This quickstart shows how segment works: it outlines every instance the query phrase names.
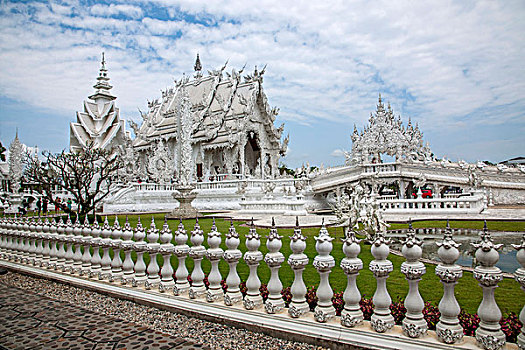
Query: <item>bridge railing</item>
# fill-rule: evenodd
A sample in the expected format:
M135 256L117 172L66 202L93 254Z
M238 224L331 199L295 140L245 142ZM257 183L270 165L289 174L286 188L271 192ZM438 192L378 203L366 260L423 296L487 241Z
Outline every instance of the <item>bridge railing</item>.
M458 317L460 309L454 293L455 284L462 276L462 269L455 263L459 256L458 245L454 240L450 228L445 231L438 253L441 263L434 269L443 284L444 292L439 308L441 315L435 332L431 335L423 314L424 303L419 291L419 283L426 272L425 266L420 260L422 255L421 242L413 229L407 230L402 252L405 259L400 270L406 277L410 289L403 304L407 311L401 327L404 336L388 331L394 327L394 318L390 309L392 300L388 292L386 279L393 270L393 263L388 259L390 243L383 232L377 233L372 242L371 252L374 258L368 267L377 281L370 321L365 321L359 302L361 298L356 278L364 266L360 257L360 241L351 233L344 241L342 249L345 256L339 263L347 280L347 287L343 295L344 306L339 317L332 303L333 292L329 277L337 262L332 255L333 239L323 225L316 237L315 249L317 253L313 259L304 254L307 244L300 228L296 227L290 241L291 255L286 257L281 253L282 239L274 225L266 238L267 255L260 252L261 238L253 224L243 243L233 224L226 235L226 250L220 248L223 237L214 223L206 236L197 222L189 235L182 224L172 233L166 221L160 232L153 221L147 231L140 222L133 229L127 220L122 228L117 219L111 227L106 216L103 226L97 224L57 221L53 218L24 219L6 218L0 220L0 265L30 267L32 271L47 270L47 274L75 276L84 285L89 284L90 288L107 290L108 282L133 292L135 300L155 301L165 295L175 295L178 307L225 314L241 323L265 322L274 331L290 332L300 336L307 330L317 330L317 338L337 333L336 339L352 346L379 348L445 348L446 344L466 344ZM478 310L480 325L476 332L477 345L486 349L500 349L506 342L500 324L501 312L494 298L494 291L503 276L501 270L493 265L498 259L500 245L494 244L486 226L477 245L476 257L480 265L474 269L474 276L483 290L483 299ZM302 275L305 268L310 262L318 272L320 280L317 290L317 305L312 312L306 299L307 290ZM290 304L286 309L282 294L283 287L278 271L286 260L294 272ZM523 266L515 271L516 279L525 290L525 237L521 244L514 246L518 251L518 261ZM257 268L263 260L272 273L267 287L268 293L266 300L260 292L261 283ZM237 265L244 260L250 270L244 295L241 291ZM225 291L221 285L222 276L218 267L222 259L229 264ZM201 262L205 258L211 262L211 268L206 286ZM525 345L525 334L522 329L517 341L521 347ZM264 315L285 312L287 316L274 319ZM187 268L187 259L192 259L194 268L190 273ZM176 257L178 264L174 274L171 258ZM248 248L244 254L238 249L241 242ZM147 266L143 258L146 253L151 257ZM162 257L162 268L157 261L157 255ZM525 321L525 311L521 312L521 322ZM202 244L206 237L208 244L207 250ZM152 297L152 293L159 293L158 298ZM217 305L217 312L213 311L213 305ZM112 293L119 292L112 286ZM242 307L231 307L239 303Z
M441 212L445 211L464 212L481 212L485 206L485 198L482 194L478 193L470 196L446 198L427 198L405 199L390 198L386 199L382 198L378 200L379 207L387 212L405 212L412 210L416 212L440 210Z

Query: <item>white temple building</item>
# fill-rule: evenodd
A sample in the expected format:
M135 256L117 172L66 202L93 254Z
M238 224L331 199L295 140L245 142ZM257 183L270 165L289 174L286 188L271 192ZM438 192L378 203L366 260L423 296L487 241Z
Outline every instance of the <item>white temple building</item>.
M132 122L136 137L132 145L139 154L140 164L139 174L142 180L149 179L157 183L168 183L173 180L184 185L194 181L204 181L219 178L240 178L244 177L264 179L275 178L278 174L278 159L286 153L288 137L281 141L284 128L284 124L277 128L273 125L279 109L270 107L263 89L263 79L264 69L243 76L244 69L226 72L226 63L221 69L209 71L209 75L203 75L200 59L197 55L192 79L186 76L176 81L174 86L162 92L161 98L148 103L149 111L142 115L143 121L140 127Z
M86 147L90 142L96 148L110 149L126 143L126 140L130 138L130 134L125 129L125 121L120 119L119 110L115 104L116 97L112 95L110 91L112 87L109 83L110 78L108 76L103 52L101 66L96 84L93 86L96 90L94 94L88 97L91 100L84 100L82 112L77 112L76 117L76 122L70 123L70 148L71 152L77 152Z

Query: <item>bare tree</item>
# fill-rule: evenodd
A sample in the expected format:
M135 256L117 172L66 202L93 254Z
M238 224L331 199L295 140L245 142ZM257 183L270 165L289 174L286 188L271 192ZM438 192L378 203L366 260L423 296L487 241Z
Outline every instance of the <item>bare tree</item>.
M110 193L111 188L117 178L118 170L124 166L118 152L95 148L90 144L82 151L78 153L67 153L63 151L58 154L53 154L47 151L42 152L44 160L40 161L36 155L30 155L26 156L25 180L37 185L36 191L40 193L51 203L57 205L66 212L71 212L64 200L59 202L54 194L55 190L64 190L74 199L78 206L77 211L78 216L87 214Z

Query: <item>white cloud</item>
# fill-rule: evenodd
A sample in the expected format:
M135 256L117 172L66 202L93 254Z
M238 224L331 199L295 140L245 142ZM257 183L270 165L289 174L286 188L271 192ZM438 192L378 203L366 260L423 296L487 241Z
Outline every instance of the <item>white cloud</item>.
M239 68L247 63L247 71L268 63L264 86L271 104L282 108L278 119L318 128L347 127L349 135L354 122L361 128L375 106L379 91L391 102L395 112L419 122L427 137L464 125L468 127L489 125L499 128L510 122L523 125L525 73L521 60L525 53L525 43L521 37L525 30L525 3L518 1L499 2L479 1L471 3L446 2L375 2L361 1L299 4L289 1L262 1L257 5L239 0L223 3L189 0L175 2L161 1L86 5L82 2L53 4L29 3L5 3L0 10L0 64L7 69L0 70L0 95L37 108L43 108L73 117L88 94L97 74L100 51L105 51L117 101L124 117L137 117L136 107L145 108L146 99L159 98L159 90L172 84L172 78L191 72L195 54L199 52L205 69L214 69L229 59L230 65ZM333 140L323 140L331 144L330 149L351 146L335 144ZM154 15L163 11L173 20ZM514 138L515 149L525 145ZM446 141L436 139L432 141L446 145ZM314 154L314 147L305 153Z
M344 157L345 155L344 151L341 149L336 149L331 152L330 156L335 157Z

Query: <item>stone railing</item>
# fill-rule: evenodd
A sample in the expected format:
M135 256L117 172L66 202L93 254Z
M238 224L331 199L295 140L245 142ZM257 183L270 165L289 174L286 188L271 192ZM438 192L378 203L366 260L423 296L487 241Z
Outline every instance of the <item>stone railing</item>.
M453 239L450 227L446 231L442 241L438 242L440 263L435 270L443 285L444 293L439 308L441 315L435 331L429 331L422 312L425 305L417 287L427 269L420 259L422 254L421 243L413 229L409 229L401 251L405 259L400 270L406 277L410 289L404 302L407 312L400 328L396 326L389 307L392 301L385 282L393 270L393 263L388 259L390 242L381 231L372 240L371 252L374 258L368 266L377 281L376 291L373 297L374 308L370 321L365 321L359 303L362 298L355 279L364 266L360 257L360 241L351 231L343 243L344 258L339 262L348 282L343 297L345 304L341 316L337 316L331 299L334 294L328 278L336 262L332 255L333 239L323 225L315 239L317 253L312 262L320 277L317 293L317 306L312 313L305 297L307 290L301 274L311 260L305 253L306 239L297 224L290 241L291 255L287 258L281 253L282 239L274 225L266 238L267 255L260 252L261 238L253 224L245 238L246 254L239 250L241 240L232 223L225 240L226 250L220 248L223 236L214 224L207 236L208 249L203 246L205 235L197 222L189 236L181 223L173 234L166 221L159 232L153 220L148 230L139 222L133 229L127 220L122 228L117 219L111 227L106 217L104 225L66 221L5 218L0 220L0 265L44 277L51 278L146 303L236 324L312 342L335 342L344 346L389 349L432 349L460 347L471 348L476 344L472 337L463 337L463 330L458 319L460 308L454 294L455 285L462 276L462 269L455 263L459 256L458 245ZM505 346L505 336L499 323L501 312L494 298L494 291L503 277L500 269L493 265L498 261L500 244L494 244L485 225L478 243L473 244L479 264L473 274L483 290L483 299L478 310L480 321L475 338L479 347L494 350ZM291 290L292 298L286 315L272 316L286 310L281 293L283 287L278 270L286 260L295 274ZM514 246L521 267L516 270L516 279L525 290L525 237L521 244ZM258 267L263 260L271 271L266 302L261 295ZM237 266L243 259L249 268L245 297L241 292ZM222 276L218 267L222 258L230 266L226 278L227 292L221 286ZM210 261L209 286L204 285L204 273L201 264L204 257ZM525 347L525 332L518 336L518 346ZM194 267L190 274L186 266L186 259L193 259ZM172 255L179 259L175 274L171 262ZM148 264L143 260L146 252L151 257ZM157 264L157 255L162 257L162 268ZM521 312L520 321L525 322L525 311Z
M469 196L446 198L418 198L414 199L380 198L378 201L379 207L388 213L405 213L411 211L423 213L444 213L448 212L461 213L479 213L485 208L486 204L484 195L480 193Z
M308 186L311 181L307 178L286 178L284 179L248 179L226 180L219 181L201 182L194 183L196 189L201 190L221 189L232 188L236 188L244 186L248 189L251 188L263 188L266 186L271 185L275 187L294 187L296 183L300 182L302 186Z

